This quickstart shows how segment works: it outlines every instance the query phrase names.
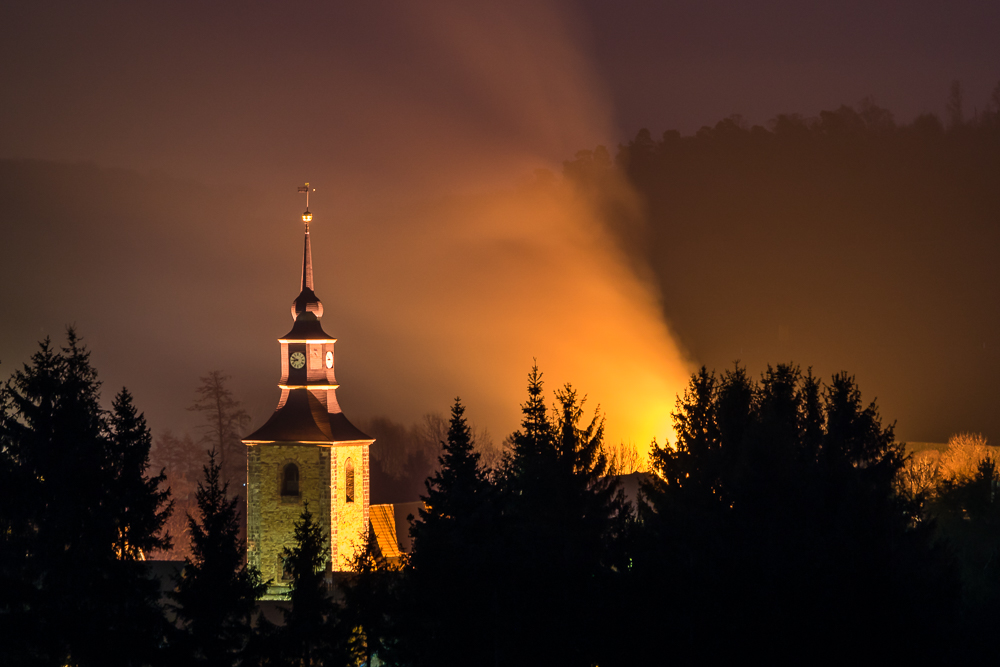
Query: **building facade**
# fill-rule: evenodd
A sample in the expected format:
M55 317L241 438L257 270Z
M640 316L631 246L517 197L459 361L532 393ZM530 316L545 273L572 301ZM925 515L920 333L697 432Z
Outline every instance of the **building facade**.
M247 546L249 563L258 568L265 580L272 580L272 591L288 579L282 556L283 549L294 545L294 525L306 506L324 530L330 554L328 568L337 571L348 570L354 553L362 546L369 529L369 449L374 440L355 427L342 412L337 401L334 365L336 340L322 329L323 305L314 293L310 230L311 218L308 208L302 216L305 230L301 291L292 304L293 328L279 340L281 376L278 385L281 391L277 407L266 423L242 440L247 447Z

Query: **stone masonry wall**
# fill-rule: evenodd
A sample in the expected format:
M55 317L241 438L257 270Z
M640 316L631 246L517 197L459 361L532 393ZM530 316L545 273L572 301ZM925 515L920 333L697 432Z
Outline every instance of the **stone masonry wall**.
M335 445L335 457L331 458L331 475L333 479L331 502L332 508L331 515L335 518L334 537L333 569L340 571L349 570L354 554L363 547L368 528L369 484L368 456L369 444ZM346 487L347 463L349 459L354 465L354 502L347 502Z
M260 522L259 505L260 483L260 445L247 447L247 543L248 564L255 568L260 569L260 555L259 551L260 535Z
M282 585L281 553L294 544L294 523L299 520L306 503L318 524L329 528L326 534L333 570L348 571L355 553L363 547L369 524L369 444L336 445L332 447L290 444L257 444L247 448L248 562L259 569L264 580L278 586ZM295 463L299 469L299 496L281 496L282 474L287 463ZM347 460L354 464L354 501L348 502L346 492Z
M329 525L330 457L329 448L312 445L278 444L260 444L251 447L248 475L248 519L257 523L256 529L251 529L248 521L248 541L249 560L257 565L264 580L272 580L273 584L281 585L283 571L280 557L284 549L294 544L294 523L299 520L306 503L319 525ZM287 463L295 463L299 469L299 496L281 496L282 473Z

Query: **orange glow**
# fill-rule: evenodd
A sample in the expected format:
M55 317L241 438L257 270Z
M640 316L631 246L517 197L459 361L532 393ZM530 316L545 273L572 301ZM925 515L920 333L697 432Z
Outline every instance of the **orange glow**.
M692 371L662 316L658 294L644 281L615 245L594 209L569 185L554 179L510 192L451 200L399 222L384 242L387 261L366 274L378 277L367 283L363 303L355 304L377 332L399 331L375 357L360 365L375 385L399 386L398 368L414 378L401 386L418 387L429 404L423 410L440 410L460 394L471 416L500 439L517 427L520 415L517 406L524 401L525 379L534 358L543 374L548 396L567 381L588 398L587 413L598 407L607 416L606 441L631 443L644 455L654 437L660 442L675 440L669 416ZM379 408L390 414L404 414L409 405L402 403ZM620 206L634 205L627 190L622 188ZM367 303L379 303L379 310L366 309ZM401 330L399 322L412 323Z
M518 427L528 372L534 359L543 373L547 398L566 381L588 397L587 414L599 406L606 417L606 441L631 443L644 455L654 435L660 443L674 438L669 415L693 368L665 322L660 296L643 266L620 250L603 217L607 210L640 228L643 205L625 182L608 183L602 202L581 194L562 179L560 161L598 143L615 146L614 113L584 54L579 49L573 24L559 6L537 2L485 13L462 3L429 4L404 15L420 23L413 38L443 62L456 63L455 80L462 83L463 95L490 110L509 131L498 136L495 126L469 124L465 105L431 111L391 92L383 108L405 108L422 142L414 145L409 135L398 139L422 156L433 146L450 146L445 162L409 161L403 179L420 184L418 201L367 195L354 211L349 206L339 211L334 250L336 274L318 273L318 294L337 294L340 321L352 323L338 332L347 341L370 341L371 349L355 346L346 357L345 400L400 421L417 421L427 412L445 413L458 394L478 427L488 427L496 443ZM314 238L314 252L325 252L332 240L325 234Z
M353 420L382 414L400 422L418 422L426 412L445 413L458 395L478 428L487 427L496 443L518 427L528 371L535 359L544 375L547 398L566 381L588 397L587 412L599 407L607 417L606 441L631 443L644 455L654 436L661 442L673 439L669 415L692 370L664 318L660 296L646 276L649 270L619 250L603 216L609 210L641 226L642 204L624 182L609 184L604 202L578 192L561 178L561 162L582 148L617 143L613 110L577 41L573 24L558 6L536 2L484 13L458 1L399 10L401 22L413 21L412 38L436 61L455 64L450 74L463 91L463 103L438 107L402 88L354 80L364 103L345 106L346 122L390 132L403 160L392 162L394 172L367 176L364 170L336 167L337 196L323 197L319 220L337 220L310 231L316 269L316 294L337 304L323 326L350 345L338 362L346 391L338 397ZM491 110L489 124L469 119L467 101ZM297 265L297 242L288 259ZM370 126L373 112L381 121Z

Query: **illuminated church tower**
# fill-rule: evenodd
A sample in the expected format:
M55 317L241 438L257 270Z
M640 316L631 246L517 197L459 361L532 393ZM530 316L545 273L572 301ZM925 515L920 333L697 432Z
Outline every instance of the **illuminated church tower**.
M334 368L334 340L320 326L324 308L314 291L309 223L313 219L308 207L309 185L298 190L306 193L304 252L300 294L292 303L291 311L294 322L291 331L280 339L281 393L277 408L266 423L242 441L247 447L248 561L259 569L264 579L279 587L287 577L280 554L294 543L294 522L298 520L306 503L315 520L326 529L333 571L349 569L349 560L363 541L369 526L369 446L375 441L350 423L337 404Z

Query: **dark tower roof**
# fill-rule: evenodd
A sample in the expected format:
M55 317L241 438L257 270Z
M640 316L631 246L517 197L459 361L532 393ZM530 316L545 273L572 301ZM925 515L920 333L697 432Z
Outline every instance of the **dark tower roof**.
M297 317L291 330L279 340L287 340L334 340L334 338L326 333L323 329L321 324L316 316L307 312Z
M245 438L245 442L259 441L268 442L309 442L316 443L370 440L372 439L356 427L341 412L329 413L323 405L307 388L291 389L285 404L274 412L270 418L262 427Z

